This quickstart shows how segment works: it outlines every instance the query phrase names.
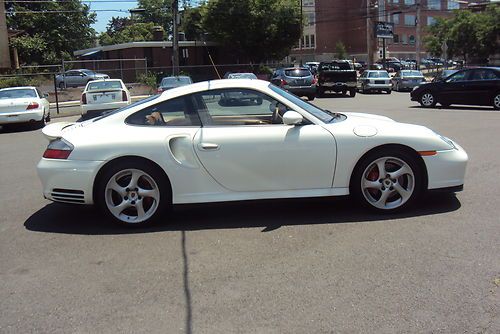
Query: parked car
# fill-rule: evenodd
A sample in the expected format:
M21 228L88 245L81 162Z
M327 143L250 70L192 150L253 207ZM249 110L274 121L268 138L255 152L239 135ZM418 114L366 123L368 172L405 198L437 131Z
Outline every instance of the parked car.
M81 110L82 118L86 119L101 115L103 112L123 107L131 104L131 96L129 91L121 79L104 79L102 80L95 80L88 83L85 88L81 96Z
M164 77L161 81L159 86L157 90L158 93L161 93L166 90L186 85L192 84L193 82L190 76L169 76L168 77Z
M47 99L48 94L43 94L35 87L28 86L26 87L16 87L0 89L0 125L4 125L18 123L34 123L40 126L44 126L46 121L50 121L50 105Z
M451 69L446 69L448 70L443 70L437 73L435 77L433 78L432 82L441 81L444 79L457 72L459 70Z
M416 70L402 70L397 72L391 80L393 90L399 91L406 90L411 90L415 87L425 82L426 82L424 75L420 71Z
M379 92L384 91L391 95L392 87L391 79L387 71L383 70L365 70L358 79L357 83L357 87L359 91L365 94L372 91L377 91Z
M81 124L57 123L45 127L43 133L50 141L37 167L45 198L58 202L78 204L98 204L106 216L120 223L130 225L146 224L160 219L172 204L234 201L264 199L352 195L361 205L379 212L392 212L405 209L414 204L428 191L460 191L463 186L468 155L458 144L423 126L400 123L386 117L368 114L333 112L319 108L268 82L260 80L214 80L176 88ZM260 106L224 107L215 102L226 92L251 93L263 99Z
M357 74L356 70L352 69L348 61L334 60L327 62L321 62L318 69L318 73L317 92L320 97L324 96L324 93L328 91L345 94L349 91L350 97L355 97L356 93L356 86Z
M458 71L450 76L441 79L415 88L411 93L411 100L419 102L424 107L433 107L438 103L444 107L447 107L453 104L466 105L479 105L492 106L496 109L500 109L500 67L483 67L481 68L466 69Z
M308 68L304 67L290 67L278 69L274 72L271 78L271 83L272 83L300 97L305 96L311 101L315 99L316 93L316 86L317 80Z
M306 67L310 70L313 75L315 75L317 72L320 62L316 62L315 61L311 62L307 62L303 65Z
M97 73L93 71L86 69L78 69L74 70L70 70L64 73L56 75L56 83L59 88L62 89L69 87L85 86L89 81L101 79L109 79L109 76L107 74Z

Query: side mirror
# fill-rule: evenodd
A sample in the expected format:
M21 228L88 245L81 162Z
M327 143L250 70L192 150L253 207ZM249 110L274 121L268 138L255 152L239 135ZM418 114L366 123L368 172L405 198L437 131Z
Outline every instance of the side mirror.
M283 123L286 125L298 125L302 123L303 121L303 116L297 112L295 111L287 111L283 116Z

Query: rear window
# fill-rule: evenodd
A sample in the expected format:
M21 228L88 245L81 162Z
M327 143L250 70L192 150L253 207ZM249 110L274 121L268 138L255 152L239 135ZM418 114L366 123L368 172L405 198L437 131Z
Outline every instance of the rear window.
M88 86L88 91L93 90L98 90L117 89L122 89L122 85L120 81L101 81L97 82L90 82Z
M228 77L230 79L257 79L256 75L252 73L231 73L233 74L229 74Z
M35 98L37 97L36 93L34 89L16 89L14 90L10 90L0 91L0 99L21 98Z
M368 76L368 77L373 78L389 78L389 74L385 71L381 71L377 72L370 72Z
M287 69L289 70L285 70L285 75L291 77L306 77L311 76L311 72L309 70L305 69Z
M162 79L161 84L163 86L178 86L187 85L192 83L191 79L188 77L168 77Z
M327 70L325 71L332 70L351 70L349 63L345 62L334 62L330 63L324 63L320 64L320 70Z

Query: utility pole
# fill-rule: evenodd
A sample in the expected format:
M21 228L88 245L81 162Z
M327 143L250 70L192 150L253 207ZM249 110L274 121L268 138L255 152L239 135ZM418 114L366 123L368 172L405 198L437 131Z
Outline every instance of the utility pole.
M0 69L4 68L6 69L10 69L11 65L9 47L8 38L8 34L6 22L5 3L4 1L0 1Z
M173 34L172 55L173 71L173 75L176 76L179 74L179 48L178 41L179 43L178 36L178 23L179 25L178 16L178 0L173 0L172 2L173 18Z
M367 59L366 63L367 65L367 69L369 69L372 64L373 53L372 46L372 38L371 27L372 23L371 18L371 0L366 0L366 35L367 55Z
M420 69L421 53L421 28L420 30L421 24L421 0L416 0L416 42L415 40L416 48L416 69L418 70Z

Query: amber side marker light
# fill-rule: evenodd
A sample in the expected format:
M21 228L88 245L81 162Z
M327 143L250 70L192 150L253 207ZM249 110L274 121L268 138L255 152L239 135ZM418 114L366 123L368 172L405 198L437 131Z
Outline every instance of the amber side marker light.
M418 153L422 156L433 156L437 154L437 151L418 151Z

